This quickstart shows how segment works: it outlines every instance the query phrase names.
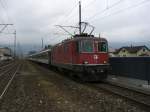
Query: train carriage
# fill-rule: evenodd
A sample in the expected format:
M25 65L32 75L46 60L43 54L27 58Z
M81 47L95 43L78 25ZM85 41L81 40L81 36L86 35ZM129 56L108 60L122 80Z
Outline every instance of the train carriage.
M50 63L50 55L51 51L52 50L48 49L46 50L32 54L28 56L28 59L32 61L37 61L35 62L48 64Z

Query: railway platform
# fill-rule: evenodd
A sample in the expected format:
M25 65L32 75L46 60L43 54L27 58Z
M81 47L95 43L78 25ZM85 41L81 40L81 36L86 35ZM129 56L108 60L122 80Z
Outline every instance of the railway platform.
M113 83L117 85L123 86L124 87L133 89L139 91L150 94L150 84L149 86L148 81L144 80L141 80L133 78L123 77L115 75L109 75L107 79L108 82Z

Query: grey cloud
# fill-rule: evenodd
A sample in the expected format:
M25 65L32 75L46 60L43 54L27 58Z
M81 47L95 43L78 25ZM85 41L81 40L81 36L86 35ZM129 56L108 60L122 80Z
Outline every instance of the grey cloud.
M77 0L42 0L44 1L38 0L13 0L11 1L7 1L7 9L8 15L10 15L17 31L17 38L21 45L30 44L32 47L34 44L40 46L41 42L41 38L44 38L45 44L54 44L63 40L64 39L69 37L70 36L58 35L54 35L54 33L65 33L58 28L53 26L57 24L68 25L76 25L78 21L78 5L76 8L73 12L69 17L67 15L71 10L78 2ZM150 17L148 14L148 12L150 4L148 3L140 6L115 15L108 16L103 19L100 18L107 15L126 7L127 5L131 5L137 2L136 1L136 0L131 1L129 0L123 0L123 2L117 6L101 15L97 15L94 17L96 21L92 21L92 19L87 22L89 22L94 25L96 29L94 33L100 33L105 37L111 42L131 41L135 41L139 42L142 41L150 40L150 34L148 30L150 29ZM101 11L102 10L106 7L106 1L94 0L96 1L90 0L82 0L83 8L82 6L83 11L82 16L83 14L83 19L91 17L94 14ZM120 0L109 0L109 5L111 5L119 1ZM1 43L6 43L5 39L1 41ZM8 41L12 42L12 39L8 39ZM4 22L8 22L7 20Z

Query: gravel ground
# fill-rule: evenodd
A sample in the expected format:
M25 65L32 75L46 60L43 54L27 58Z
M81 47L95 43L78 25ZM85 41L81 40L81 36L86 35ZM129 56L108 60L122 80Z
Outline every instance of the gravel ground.
M39 67L38 65L24 61L24 63L20 72L18 73L4 98L0 101L0 112L145 112L147 111L139 107L131 102L126 101L126 100L119 97L102 91L98 91L89 87L84 84L82 84L75 82L47 69Z

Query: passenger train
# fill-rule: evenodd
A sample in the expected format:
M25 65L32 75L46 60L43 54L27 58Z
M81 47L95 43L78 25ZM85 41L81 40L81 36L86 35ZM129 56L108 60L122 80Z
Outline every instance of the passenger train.
M109 62L108 47L108 43L106 39L104 38L99 37L95 37L92 35L84 34L80 34L82 35L76 35L73 37L69 39L67 39L60 43L55 45L50 49L42 51L38 53L33 54L28 57L30 60L39 62L43 63L48 64L62 70L67 71L74 73L73 76L77 77L85 81L98 81L106 78L107 77L107 73L109 69Z

